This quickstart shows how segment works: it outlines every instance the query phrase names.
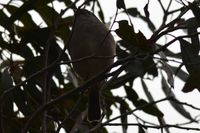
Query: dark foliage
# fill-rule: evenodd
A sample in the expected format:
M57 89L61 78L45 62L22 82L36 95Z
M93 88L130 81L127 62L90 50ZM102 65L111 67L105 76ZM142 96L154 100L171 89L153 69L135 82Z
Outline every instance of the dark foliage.
M117 42L117 52L115 58L117 61L109 68L114 68L112 72L108 74L102 73L79 87L74 84L78 80L68 73L73 73L67 51L67 46L72 31L73 21L73 15L63 15L69 14L77 3L70 0L19 0L20 5L16 4L14 0L10 0L9 3L1 4L0 17L0 26L1 30L0 45L0 110L0 132L5 133L16 133L20 132L39 133L59 133L61 128L68 132L77 130L80 132L86 132L93 128L98 133L107 133L105 126L109 124L113 111L111 108L112 104L119 109L121 121L121 125L124 133L128 130L128 116L138 109L145 113L157 118L160 125L155 127L165 128L166 132L169 132L168 128L171 125L166 125L164 118L164 114L155 104L160 101L155 101L149 90L149 88L145 81L150 81L156 77L161 76L162 78L161 83L163 91L166 96L165 100L169 100L172 107L180 113L184 117L192 122L197 121L185 109L181 103L175 96L171 90L174 86L174 77L176 76L184 82L183 92L190 92L197 88L200 92L200 65L199 48L200 48L197 28L199 27L200 19L200 9L197 2L182 4L181 8L170 10L172 0L169 0L168 8L165 9L160 1L158 0L164 13L163 18L163 22L157 29L150 17L151 13L148 9L150 0L144 7L144 14L135 7L127 8L123 0L117 0L116 7L118 8L116 15L111 22L120 25L114 32L120 38ZM93 81L103 79L106 77L110 77L109 81L102 92L102 103L105 117L109 121L96 126L88 123L85 111L87 106L87 95L84 93ZM152 32L152 36L148 39L144 36L143 31L136 32L131 20L137 17L147 24L148 28ZM98 10L97 16L104 22L104 11L98 0L86 0L84 5L92 10ZM138 95L134 84L135 78L140 78L146 97L147 95L148 101ZM145 122L136 117L138 121L137 125L139 129L138 133L144 133L147 127ZM176 41L180 43L180 53L175 53L167 48ZM125 90L126 96L115 96L110 92L120 87ZM52 6L55 1L65 4L65 9L58 13L55 9L60 8ZM168 35L172 36L175 38L163 44L159 44L157 40ZM119 13L128 15L128 20L117 21L116 18ZM173 31L187 29L187 34L183 36L179 35L173 35ZM30 13L30 11L36 12L42 19L42 23L38 24L35 16ZM189 19L185 20L183 15L192 10L194 16ZM175 66L170 65L168 57L180 65ZM167 20L175 13L178 14L176 18L170 21ZM183 65L187 68L187 72L182 69ZM128 101L132 104L130 107ZM135 109L131 108L133 104ZM185 40L189 38L191 41Z

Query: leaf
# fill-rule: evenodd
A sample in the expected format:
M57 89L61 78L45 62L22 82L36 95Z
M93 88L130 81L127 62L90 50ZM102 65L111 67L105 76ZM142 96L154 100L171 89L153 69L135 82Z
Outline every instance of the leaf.
M140 56L135 55L138 57L134 59L129 61L126 65L125 70L129 73L136 77L141 77L146 73L150 74L155 77L158 75L158 74L155 62L153 61L152 57L149 56L149 57L142 53L141 52ZM119 41L120 47L118 45L117 50L117 54L119 59L122 59L127 57L131 54L135 54L139 51L138 48L131 44L124 41L124 40L120 40L122 41ZM128 52L124 51L121 47L121 46L129 50Z
M128 108L128 104L123 100L121 101L120 102L120 110L119 108L120 112L121 115L124 114L127 112ZM122 127L123 129L123 133L126 133L127 131L128 126L126 125L127 123L127 115L122 115L124 116L121 116L121 122L123 123Z
M145 52L150 52L152 49L151 45L149 45L147 40L143 34L143 33L139 31L138 33L135 33L133 27L128 24L128 21L124 20L122 20L118 22L119 26L119 28L115 30L116 34L125 41L133 45L134 46L138 47L139 49Z
M31 115L31 109L29 104L27 104L27 100L25 94L25 92L20 89L18 89L13 93L14 99L14 101L18 109L18 111L20 111L24 116L28 116Z
M130 8L128 9L127 10L127 11L131 16L139 18L145 22L146 22L148 26L151 30L152 31L154 31L156 28L149 18L147 18L148 14L146 11L147 16L145 16L141 15L139 11L138 12L137 8Z
M141 79L142 87L147 97L150 102L154 102L153 96L151 94L148 90L148 86L147 88L146 84L143 79Z
M43 57L39 56L37 57L36 57L25 60L25 63L23 67L25 76L27 77L40 70L41 68L42 70L43 65L42 58Z
M35 9L40 15L45 22L48 26L52 26L54 22L57 18L59 15L53 8L48 6L49 5L39 5L35 7ZM60 23L64 23L63 22L62 18Z
M195 48L192 46L194 45L192 45L186 41L182 39L180 39L181 49L182 59L185 66L187 70L190 74L195 73L197 72L195 71L198 71L200 67L199 58Z
M119 26L119 28L115 30L115 31L119 37L120 37L125 41L127 41L131 43L131 42L135 41L135 33L133 27L132 27L129 25L127 20L122 20L118 22Z
M154 102L154 99L150 92L149 93L148 88L146 84L143 79L141 79L142 87L149 101L150 102ZM158 120L161 126L167 125L166 124L165 119L162 117L158 117ZM169 133L169 131L168 127L165 127L166 132ZM157 105L154 105L155 108L158 108Z
M30 10L33 9L34 5L36 4L38 0L30 0L26 2L19 8L17 9L19 10L15 10L17 11L13 13L6 22L8 25L9 25L15 22L15 20L19 19Z
M130 73L136 77L139 77L144 75L145 73L145 68L142 61L136 59L134 60L129 61L129 63L128 63L126 68L125 69L126 71Z
M182 91L188 93L186 92L190 92L193 91L196 87L200 92L200 72L196 72L198 73L194 73L190 74L186 81L186 83L185 83L183 88Z
M13 105L13 95L11 94L7 95L9 96L4 97L3 102L0 107L1 111L1 112L0 116L2 117L1 120L1 127L3 127L5 133L6 132L10 132L14 131L9 127L12 127L12 119L15 115ZM0 79L0 94L1 94L5 91L9 89L13 86L13 82L9 72L8 68L7 68L3 70L2 71Z
M190 43L191 47L190 49L195 53L193 54L198 55L200 47L200 45L198 36L198 32L197 30L200 25L198 25L198 23L196 19L195 18L191 18L187 20L186 19L187 27L187 31L189 36L191 36L191 45Z
M124 88L128 99L129 99L134 105L139 98L138 95L134 89L128 86L124 85Z
M152 105L150 106L148 106L142 109L144 112L157 117L163 117L164 115L160 110ZM148 102L142 99L139 99L137 102L136 106L138 107L150 104Z
M24 14L19 18L17 19L21 21L19 22L22 22L24 25L23 29L24 28L29 29L30 28L34 28L32 27L37 26L34 22L30 14L26 13ZM19 8L13 5L6 5L5 7L11 14L15 13L18 9ZM16 30L17 32L19 27L17 26L16 26Z
M5 68L2 73L0 79L0 94L1 94L5 91L9 89L13 86L13 81L10 75L9 70L8 68ZM9 96L5 97L3 104L3 113L5 113L5 115L12 116L13 114L12 115L13 111L13 99L12 94L9 94Z
M138 128L139 132L140 133L146 133L142 126L138 126L139 130Z
M6 21L10 18L2 11L4 10L0 10L0 19L1 17L0 21L0 25L4 27L5 29L9 29L9 27L6 23Z
M155 77L158 76L158 73L156 65L152 57L148 56L149 57L145 57L142 62L145 69L144 68L145 72L146 72L151 75Z
M192 121L194 121L194 119L193 119L188 111L186 111L182 104L177 104L179 103L174 102L171 100L169 101L170 103L177 112L178 112L184 117ZM173 92L173 90L172 92L166 81L164 77L163 76L162 74L161 84L162 82L162 89L166 96L170 96L174 98L172 99L176 99L178 102L178 100Z
M118 9L122 9L120 8L125 9L126 9L125 5L124 0L117 0L117 3L116 4Z
M181 69L177 70L179 68L172 66L171 67L174 72L175 72L175 76L178 76L182 81L186 81L187 77L189 76L188 73L187 73ZM180 66L179 65L179 67L180 67Z
M166 72L167 76L167 80L171 87L174 87L174 76L173 78L174 73L170 65L165 61L161 61L162 65L162 69ZM161 52L163 51L159 52L159 54L162 59L166 59L167 61L167 58L163 52Z
M108 84L108 88L111 88L112 89L120 87L124 84L128 82L133 82L133 81L136 77L133 75L129 73L126 74L121 76L113 80L111 80L113 81Z
M178 53L173 53L175 52L168 50L170 49L165 49L165 51L161 51L168 57L171 57L179 59L181 59L181 53L180 52Z
M140 13L137 9L138 8L130 8L128 9L127 10L128 14L129 14L134 17L136 17L141 14Z
M149 18L149 13L148 9L149 5L149 0L148 1L144 8L145 15L148 20Z
M11 66L11 70L10 70L14 81L16 82L14 83L18 83L21 82L22 70L19 65L17 61L16 63L15 63ZM19 63L20 63L20 62L19 61Z
M192 11L197 21L199 26L200 26L200 9L198 5L197 1L195 1L192 3L189 2L189 7Z
M99 16L103 23L105 23L105 20L103 10L100 3L98 2L100 1L96 1L97 3L98 8L99 6L99 11L98 12Z

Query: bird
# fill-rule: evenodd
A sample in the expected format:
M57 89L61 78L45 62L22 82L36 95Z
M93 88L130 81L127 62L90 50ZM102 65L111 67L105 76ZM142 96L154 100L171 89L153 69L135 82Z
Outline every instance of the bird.
M89 80L98 74L103 71L111 65L112 65L114 61L114 57L116 49L116 44L114 39L112 35L104 23L103 23L91 12L85 9L77 9L75 13L74 25L73 26L71 39L69 45L69 54L71 58L72 62L72 65L75 72L83 81L87 81ZM106 82L106 80L102 80L104 81L96 82L88 88L88 121L93 122L99 122L101 119L101 111L100 96L100 92L102 87Z

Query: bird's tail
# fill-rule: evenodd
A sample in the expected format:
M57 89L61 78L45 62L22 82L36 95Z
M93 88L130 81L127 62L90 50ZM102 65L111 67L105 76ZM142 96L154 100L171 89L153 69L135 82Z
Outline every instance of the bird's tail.
M88 120L91 122L99 122L101 118L101 114L100 99L100 89L101 85L97 84L99 85L96 85L89 89L89 93L88 106Z

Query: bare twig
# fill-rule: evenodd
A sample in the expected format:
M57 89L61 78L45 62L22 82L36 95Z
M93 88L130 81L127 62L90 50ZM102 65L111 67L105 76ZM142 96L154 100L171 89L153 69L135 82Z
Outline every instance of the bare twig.
M158 126L145 125L138 123L126 123L128 124L124 123L109 123L104 126L120 126L124 125L131 126L141 126L146 129L149 128L159 129L166 128L166 127L169 128L175 128L187 130L200 131L200 128L186 127L182 127L177 125L171 124L162 125Z
M44 105L43 105L39 108L38 108L37 112L36 110L25 125L23 131L22 129L22 133L26 133L26 132L28 129L32 121L46 109L60 101L64 99L70 98L68 97L71 95L76 94L82 92L83 92L87 89L89 85L91 85L94 81L97 82L104 79L108 77L108 76L104 74L111 70L112 68L125 63L130 60L134 59L136 57L130 56L129 57L119 60L110 66L106 69L95 76L86 82L84 84L73 90L71 90L58 97L53 100L48 102ZM115 74L114 71L113 74ZM111 76L110 74L109 76Z
M127 112L118 116L106 121L106 122L103 123L85 132L85 133L89 133L93 131L94 131L102 126L105 126L111 122L124 116L129 115L138 110L144 109L145 108L149 106L151 106L158 103L168 100L173 97L167 97L165 98L164 98L160 100L149 103L138 107L135 109Z

